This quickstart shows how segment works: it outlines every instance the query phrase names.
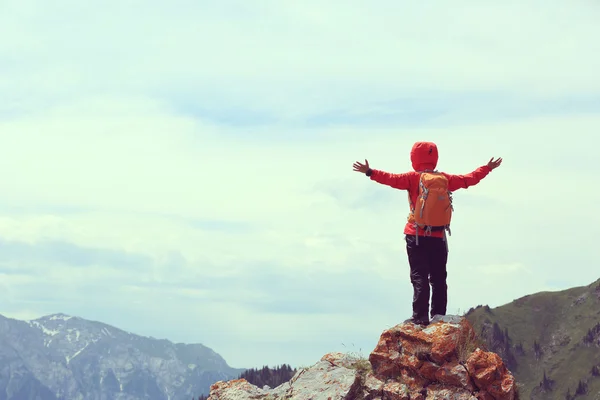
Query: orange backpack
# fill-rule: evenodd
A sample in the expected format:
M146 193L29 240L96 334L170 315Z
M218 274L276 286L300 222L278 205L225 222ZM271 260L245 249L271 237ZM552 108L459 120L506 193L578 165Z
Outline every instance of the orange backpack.
M408 218L409 222L414 223L417 233L417 241L419 229L425 229L426 235L430 235L433 230L440 230L447 231L450 235L450 224L453 210L452 201L452 194L448 189L448 180L443 174L436 171L427 171L420 174L419 188L419 192L416 204L411 204L411 211Z

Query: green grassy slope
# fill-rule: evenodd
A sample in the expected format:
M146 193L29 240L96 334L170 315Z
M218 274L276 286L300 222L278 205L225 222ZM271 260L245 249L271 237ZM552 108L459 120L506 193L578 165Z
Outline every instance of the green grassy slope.
M548 399L557 400L570 398L580 400L600 400L600 375L600 355L600 280L589 285L556 292L545 292L529 295L502 306L492 309L486 306L480 306L467 312L466 317L487 344L488 349L500 354L521 385L520 391L521 399ZM578 385L580 390L576 396Z

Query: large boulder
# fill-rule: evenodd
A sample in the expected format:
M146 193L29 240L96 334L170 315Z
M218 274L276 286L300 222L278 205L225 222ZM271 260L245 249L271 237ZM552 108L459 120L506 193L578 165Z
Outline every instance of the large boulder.
M302 369L296 373L291 380L273 389L267 387L260 389L243 379L226 382L216 382L211 388L209 400L213 400L280 399L308 400L321 399L339 400L344 399L355 399L354 395L362 389L360 368L368 367L368 361L358 359L342 353L328 353L322 357L320 361L309 368Z
M374 376L381 381L390 382L399 382L407 385L411 400L436 398L514 400L516 396L516 384L514 378L499 356L492 352L487 352L479 348L478 339L471 325L466 319L456 316L445 316L432 320L431 324L425 328L411 324L401 324L383 332L376 347L369 357Z

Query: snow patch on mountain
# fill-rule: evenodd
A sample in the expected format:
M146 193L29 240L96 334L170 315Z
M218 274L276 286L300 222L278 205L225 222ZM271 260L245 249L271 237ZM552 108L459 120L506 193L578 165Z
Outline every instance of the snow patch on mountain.
M49 320L58 320L67 321L73 318L74 317L63 314L55 314L50 316Z
M71 356L67 356L65 357L67 365L71 362L70 361L76 357L84 351L89 345L89 343L88 342L85 346L76 352Z
M46 335L50 336L54 336L60 333L60 330L46 328L44 325L37 321L30 321L30 325L35 327L39 329Z

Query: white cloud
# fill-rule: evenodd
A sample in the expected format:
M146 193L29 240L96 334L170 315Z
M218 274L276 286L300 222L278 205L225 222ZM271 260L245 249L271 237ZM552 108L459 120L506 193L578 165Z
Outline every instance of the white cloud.
M0 14L0 51L10 55L0 68L0 89L7 99L0 107L0 243L4 314L17 316L64 312L111 323L130 331L209 345L235 367L280 363L307 364L351 341L368 353L382 330L409 317L412 297L402 231L407 211L406 194L374 183L350 170L353 161L368 158L373 167L398 172L410 169L409 150L415 140L433 140L440 146L440 169L455 173L466 173L500 155L505 163L475 188L455 193L456 208L449 262L450 312L481 304L499 305L535 291L584 284L596 279L593 229L599 217L588 210L599 202L600 193L591 184L599 171L594 158L595 136L600 129L600 89L596 75L600 61L596 47L598 7L584 2L543 4L509 2L486 6L471 1L449 4L368 3L348 2L264 2L259 5L232 1L209 4L182 1L170 3L104 2L101 6L65 1L60 9L34 0L4 2ZM533 191L543 192L543 202L534 201ZM578 22L556 27L557 19Z

